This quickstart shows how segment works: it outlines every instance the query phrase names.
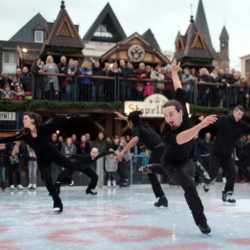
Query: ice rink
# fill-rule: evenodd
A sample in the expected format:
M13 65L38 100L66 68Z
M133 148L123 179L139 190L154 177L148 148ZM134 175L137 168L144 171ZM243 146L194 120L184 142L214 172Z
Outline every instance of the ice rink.
M8 187L4 192L0 191L0 249L16 250L21 249L54 249L91 249L100 250L104 249L121 250L161 250L169 249L173 250L194 249L250 249L250 184L236 184L235 195L237 202L236 206L223 206L221 199L222 183L216 183L208 194L203 191L201 185L197 187L204 205L207 218L212 231L209 235L202 235L194 222L190 211L185 202L182 189L178 186L163 185L167 195L169 203L169 208L157 208L152 205L155 201L150 185L136 185L125 188L106 188L98 189L98 196L86 196L84 187L62 187L61 197L64 205L64 212L60 214L52 214L52 201L45 188L39 188L35 191L18 191L10 192Z

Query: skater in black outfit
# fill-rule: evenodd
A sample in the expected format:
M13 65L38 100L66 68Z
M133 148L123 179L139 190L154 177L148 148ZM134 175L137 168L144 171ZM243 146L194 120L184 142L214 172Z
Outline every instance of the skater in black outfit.
M38 114L30 112L31 113L24 113L23 121L24 127L17 135L0 139L0 143L10 142L12 141L23 140L35 151L37 158L38 166L41 173L41 176L45 183L47 189L52 197L54 202L53 211L56 212L63 212L63 205L60 198L56 192L55 186L52 182L51 173L51 163L54 162L59 165L65 168L70 169L74 169L75 167L73 163L59 152L55 148L50 142L50 134L52 129L56 129L61 125L67 122L67 121L78 114L74 113L68 114L52 123L41 125L41 118Z
M124 116L118 112L114 112L118 117L118 119L127 121L129 127L132 131L132 138L128 144L125 147L119 154L117 158L118 161L121 161L124 153L134 146L139 142L146 146L147 148L151 150L151 154L149 159L149 163L160 163L160 159L163 152L164 146L159 135L151 129L148 123L141 121L139 115L142 113L139 111L135 111L130 113L128 117ZM158 207L162 206L167 207L168 203L167 199L155 174L149 172L148 177L152 186L156 198L159 198L157 202L153 204Z
M174 179L176 183L184 189L184 194L185 198L194 218L196 224L199 228L201 232L205 234L210 233L211 230L207 223L207 220L204 214L204 209L201 201L198 195L193 177L194 177L194 165L191 159L193 146L193 139L199 132L203 128L216 121L216 115L210 115L197 125L192 127L190 122L185 104L185 92L183 91L181 83L178 76L178 72L180 67L180 62L177 66L175 59L171 66L173 81L176 95L175 100L171 100L163 105L163 112L166 123L163 133L163 141L165 146L161 161L163 170L168 176ZM155 167L159 168L159 164Z
M241 136L245 134L250 133L250 127L248 124L241 120L243 116L244 112L244 108L239 105L233 109L233 113L228 115L219 117L216 123L211 126L217 128L216 138L212 148L209 165L209 174L212 181L217 175L219 166L222 166L224 171L226 175L226 183L224 189L222 193L222 199L224 203L231 204L235 204L236 200L233 198L234 186L237 176L237 171L233 163L232 154L237 142ZM204 190L207 191L209 190L209 186L204 186Z
M109 154L114 154L114 152L108 151L102 152L104 153L99 154L98 148L94 147L90 150L90 154L80 155L81 154L69 156L69 160L75 165L75 169L64 170L58 177L55 185L58 193L60 193L60 189L61 185L65 184L69 185L68 184L72 183L72 176L75 171L79 171L85 174L89 177L91 178L91 180L86 190L86 194L96 195L98 193L94 190L97 184L98 180L98 175L91 169L91 165L100 158L105 156Z

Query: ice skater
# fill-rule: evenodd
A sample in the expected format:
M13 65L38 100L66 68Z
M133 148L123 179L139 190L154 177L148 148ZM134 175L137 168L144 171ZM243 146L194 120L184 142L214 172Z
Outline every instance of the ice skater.
M163 105L163 113L165 118L166 124L164 128L162 137L165 146L161 161L163 171L170 177L174 179L174 181L184 189L184 194L185 198L194 218L196 224L202 233L207 234L211 232L211 231L204 213L204 208L200 199L193 179L194 175L194 165L191 159L193 146L193 138L198 134L200 130L216 121L216 115L212 115L208 116L196 126L192 127L188 115L185 103L185 92L182 88L182 85L179 79L178 74L180 63L177 64L175 59L171 66L172 75L175 92L175 100L171 100ZM161 167L158 164L157 168Z
M133 147L139 142L146 146L151 152L149 160L149 164L152 163L160 163L161 156L164 149L164 145L161 141L160 135L159 135L154 131L151 128L148 123L141 121L140 117L141 111L135 111L130 113L127 117L118 112L115 112L118 118L118 119L127 121L128 125L131 130L132 138L119 154L117 157L117 161L121 161L125 153L126 152ZM158 201L153 204L157 207L162 207L160 206L168 207L168 201L163 191L160 183L158 180L156 175L152 173L149 173L148 176L154 193Z
M63 205L59 196L56 191L55 186L52 181L51 172L51 163L53 162L67 169L74 169L75 167L73 163L59 152L55 148L50 142L50 134L52 129L57 129L61 125L65 123L73 117L79 115L75 113L70 113L59 119L54 122L45 125L41 125L42 121L40 115L32 112L25 112L23 118L23 123L24 127L19 133L14 136L4 138L0 139L0 143L3 143L20 140L24 140L26 144L28 144L34 150L37 157L37 161L41 176L54 202L53 209L54 212L63 212Z
M77 155L73 155L69 157L69 160L74 164L75 168L73 169L66 169L61 173L59 175L55 184L57 193L59 194L61 185L65 184L69 185L73 183L72 178L72 176L75 171L79 171L85 174L89 177L91 178L91 180L86 190L86 194L96 195L97 193L95 190L98 180L98 175L91 169L91 165L95 162L100 158L110 154L114 154L117 152L111 151L106 151L100 154L98 148L94 147L90 150L90 154Z
M241 105L237 105L233 110L232 114L227 115L219 117L216 123L211 126L217 129L215 142L212 147L209 164L209 174L212 182L217 175L219 167L222 166L223 169L226 176L226 183L224 189L222 193L222 201L228 204L236 204L236 200L233 198L234 186L237 176L237 171L235 166L233 162L232 156L233 150L237 142L242 135L250 133L250 126L242 120L244 113L244 109ZM205 191L209 191L209 185L205 185L204 188Z

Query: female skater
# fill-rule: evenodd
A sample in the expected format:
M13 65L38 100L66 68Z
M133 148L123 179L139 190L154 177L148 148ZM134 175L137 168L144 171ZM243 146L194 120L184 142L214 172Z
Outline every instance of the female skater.
M194 168L193 161L190 159L193 146L193 139L201 129L215 122L217 118L213 115L208 116L196 126L192 127L190 122L185 104L185 92L183 91L181 83L178 76L178 72L180 67L180 62L177 66L176 60L174 60L171 66L173 81L176 94L175 100L171 100L163 105L163 113L167 124L166 125L163 132L163 141L165 144L165 148L162 157L162 167L164 172L169 176L174 179L177 184L181 185L185 192L184 196L185 196L187 203L193 215L196 224L199 228L201 232L205 234L210 233L211 229L207 223L207 220L204 214L204 209L201 201L198 195L194 181L192 178L194 174Z
M54 201L53 210L55 212L63 212L63 205L60 198L56 192L55 186L53 185L51 175L51 163L53 162L65 168L70 169L74 169L75 167L73 163L59 152L50 144L49 140L50 130L55 129L66 122L73 117L79 115L75 113L68 114L54 122L45 125L41 125L41 118L39 114L28 112L24 113L23 122L24 127L17 135L0 139L0 143L4 142L3 143L20 140L24 140L36 153L38 166L41 173L41 176L45 183L46 187L51 195Z
M146 146L147 148L151 150L151 154L149 159L149 163L159 163L162 154L164 149L164 145L161 141L161 139L159 135L151 129L151 127L146 122L142 122L139 116L141 113L141 111L135 111L130 113L128 117L124 116L118 112L114 112L118 117L118 119L127 121L129 127L132 131L132 137L133 137L130 141L125 147L119 154L117 158L118 161L121 161L126 151L127 151L134 146L139 142ZM151 183L155 196L160 199L153 205L158 207L162 206L167 207L168 205L168 201L155 174L149 172L148 177Z
M59 176L55 184L57 193L59 194L60 192L60 188L62 184L67 184L72 183L72 176L75 171L79 171L85 174L89 177L91 178L91 180L86 190L86 194L96 195L98 193L94 190L97 184L98 180L98 175L91 169L91 165L100 158L105 156L109 154L113 154L116 152L112 151L106 151L100 154L99 153L98 148L94 147L90 150L90 154L86 154L82 155L79 154L70 156L70 161L74 164L75 168L73 169L64 170Z

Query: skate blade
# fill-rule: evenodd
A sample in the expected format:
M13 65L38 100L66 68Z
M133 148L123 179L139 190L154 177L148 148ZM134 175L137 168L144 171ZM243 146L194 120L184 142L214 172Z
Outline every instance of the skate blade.
M58 214L63 212L59 209L61 208L55 207L57 208L53 208L53 213Z
M236 201L235 203L231 203L229 202L223 201L223 205L226 206L231 206L229 207L233 206L236 206Z

